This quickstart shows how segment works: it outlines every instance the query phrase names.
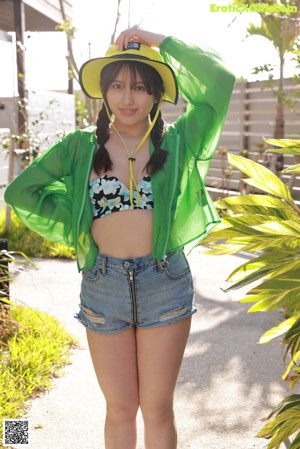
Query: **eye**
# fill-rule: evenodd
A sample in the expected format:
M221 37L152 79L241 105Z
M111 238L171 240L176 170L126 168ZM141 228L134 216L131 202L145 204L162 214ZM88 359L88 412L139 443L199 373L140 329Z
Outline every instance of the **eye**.
M121 83L117 82L113 82L110 87L113 89L117 90L122 89L122 87Z
M145 84L137 84L134 88L135 91L140 92L145 92L146 90L145 86L143 85Z

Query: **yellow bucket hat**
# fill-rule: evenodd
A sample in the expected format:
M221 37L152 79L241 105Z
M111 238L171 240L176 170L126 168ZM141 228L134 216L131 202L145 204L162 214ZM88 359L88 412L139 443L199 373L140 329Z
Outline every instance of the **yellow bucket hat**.
M116 44L110 46L104 57L89 60L82 65L79 75L79 80L82 90L88 97L100 99L104 97L100 86L100 77L102 69L109 64L116 61L137 61L149 65L157 71L161 77L163 82L165 91L162 99L171 103L176 104L178 99L178 88L176 78L172 68L163 62L161 55L154 49L138 42L129 42L127 48L121 51Z

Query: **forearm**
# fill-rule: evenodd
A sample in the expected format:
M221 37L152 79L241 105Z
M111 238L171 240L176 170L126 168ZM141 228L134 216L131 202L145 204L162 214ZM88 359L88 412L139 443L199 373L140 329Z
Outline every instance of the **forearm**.
M148 31L138 27L139 26L134 26L127 29L120 33L115 42L118 46L120 50L122 50L127 47L129 41L137 41L150 47L159 47L162 42L166 37L165 35Z
M235 76L223 66L223 62L220 56L212 50L205 51L196 46L188 45L176 38L172 37L168 37L161 42L160 47L160 51L164 60L167 64L171 65L175 72L181 95L190 103L196 105L200 103L205 103L209 105L218 113L224 110L224 106L227 108L234 84L235 80Z

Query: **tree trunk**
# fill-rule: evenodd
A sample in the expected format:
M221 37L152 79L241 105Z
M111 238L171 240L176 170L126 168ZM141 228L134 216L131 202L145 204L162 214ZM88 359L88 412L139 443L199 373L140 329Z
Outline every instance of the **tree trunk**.
M73 82L73 78L75 78L78 82L79 76L79 70L76 63L73 50L73 44L72 42L73 38L73 34L69 32L65 28L65 32L67 40L67 50L68 72L68 94L72 94L74 93ZM64 23L67 23L68 19L65 12L64 4L64 0L59 0L61 15L62 13L62 18Z
M115 24L113 33L111 37L111 42L109 43L113 44L115 40L117 28L121 14L120 15L120 10L121 0L118 0L117 12Z
M278 90L277 97L276 113L275 120L274 131L273 135L274 139L283 139L285 134L284 125L285 125L284 120L284 108L283 97L284 93L283 84L284 56L280 54L280 73ZM277 155L275 154L272 158L271 165L271 169L274 173L278 174L282 170L284 166L284 158L282 154Z
M25 15L24 10L24 5L22 0L16 0L13 2L14 12L14 30L16 34L16 60L17 64L18 86L19 103L18 112L18 133L21 137L25 133L26 129L26 121L27 117L25 103L26 98L25 85L25 66L24 55L25 51L24 46Z
M283 86L283 73L284 63L284 59L281 55L280 60L280 74L278 90L277 98L276 115L275 121L274 136L275 139L283 139L284 137L284 112L283 95L284 91Z

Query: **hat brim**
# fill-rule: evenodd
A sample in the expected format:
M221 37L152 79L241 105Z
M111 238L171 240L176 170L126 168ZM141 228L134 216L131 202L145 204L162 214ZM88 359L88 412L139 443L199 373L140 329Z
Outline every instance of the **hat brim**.
M151 60L147 58L127 54L126 56L111 57L109 58L105 57L92 59L83 64L79 73L79 81L84 94L91 98L98 99L103 99L103 94L100 85L100 75L103 68L112 63L118 61L138 61L150 66L158 72L162 79L165 91L162 100L175 104L178 102L178 88L176 78L173 69L168 65L162 62Z

